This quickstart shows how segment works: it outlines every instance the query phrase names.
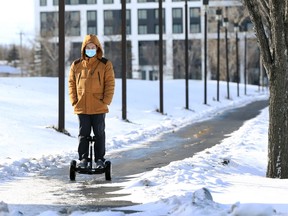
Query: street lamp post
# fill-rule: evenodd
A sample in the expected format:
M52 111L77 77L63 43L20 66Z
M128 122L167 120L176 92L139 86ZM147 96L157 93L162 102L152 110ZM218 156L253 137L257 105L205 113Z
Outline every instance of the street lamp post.
M59 20L59 55L58 64L59 72L58 76L59 76L58 82L59 88L59 103L58 112L59 110L58 117L58 131L63 132L65 132L65 2L60 1L59 4L59 12L58 16Z
M239 60L238 45L238 36L239 28L238 23L234 23L234 29L235 35L236 45L235 43L236 47L236 72L237 88L237 95L239 98Z
M246 34L247 30L245 27L244 32L244 92L245 96L247 93L246 87L247 83L247 64L246 66L247 62L247 38Z
M220 72L220 28L222 16L222 11L219 7L216 11L217 27L217 101L219 101L219 93L220 87L219 89Z
M126 33L126 0L121 0L121 6L122 18L121 22L122 38L122 118L123 120L127 120L127 84L126 65L126 46L127 42Z
M162 14L163 6L162 1L164 0L159 0L158 19L159 17L159 93L160 101L159 110L162 115L164 112L164 104L163 99L164 101L163 90L163 53L163 19Z
M209 0L203 0L204 10L204 104L207 104L207 15Z
M186 100L186 109L189 109L189 73L188 56L188 7L187 0L185 0L185 82L186 88L185 86Z
M230 99L229 86L229 79L230 81L229 72L229 61L228 57L229 53L227 52L229 52L228 45L228 24L229 26L228 18L226 17L222 20L224 21L223 24L225 28L225 39L226 55L226 72L227 88L227 99Z

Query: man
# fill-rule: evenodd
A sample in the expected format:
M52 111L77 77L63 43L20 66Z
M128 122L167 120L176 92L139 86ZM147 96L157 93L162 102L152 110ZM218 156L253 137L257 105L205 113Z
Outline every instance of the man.
M95 163L96 161L96 168L103 168L105 160L104 158L105 154L105 116L109 111L108 106L111 102L114 94L115 82L114 72L112 62L103 57L103 49L96 35L89 34L84 37L81 49L81 58L74 61L71 66L68 82L70 100L74 109L74 113L78 115L79 123L79 141L78 152L80 161L79 165L82 169L87 167L87 160L89 152L89 142L88 138L90 135L92 128L95 140L94 149Z

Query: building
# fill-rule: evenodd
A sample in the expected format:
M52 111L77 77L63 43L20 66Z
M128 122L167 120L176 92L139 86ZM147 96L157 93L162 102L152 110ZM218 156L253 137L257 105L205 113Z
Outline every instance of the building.
M65 21L66 49L68 62L80 57L80 50L83 38L87 34L96 34L103 45L106 57L112 60L117 78L121 78L121 0L66 0L65 11ZM158 79L159 39L159 25L158 10L159 4L157 0L126 0L126 22L127 44L127 78L154 80ZM184 57L185 37L185 1L173 0L163 0L163 39L164 79L176 79L185 77ZM188 27L189 53L189 79L203 79L204 69L204 24L205 7L202 0L191 0L187 2L188 8L188 16L187 23ZM223 16L229 17L230 23L228 27L229 45L231 52L234 48L234 42L232 46L232 41L235 40L234 25L235 20L241 24L245 17L240 1L234 0L210 0L207 12L208 16L208 74L209 79L215 79L215 46L217 39L217 25L216 12L217 8L221 8L223 12ZM36 18L36 30L40 37L56 43L58 39L58 0L40 0L35 2ZM244 54L240 54L240 60L241 82L243 82L244 66ZM238 35L240 39L240 47L244 46L244 37L248 37L243 32L239 32ZM225 42L223 27L221 27L221 50ZM235 74L235 67L233 63L229 69L231 74ZM244 53L242 47L238 53ZM225 69L221 67L221 73L224 73ZM225 55L224 49L220 54Z

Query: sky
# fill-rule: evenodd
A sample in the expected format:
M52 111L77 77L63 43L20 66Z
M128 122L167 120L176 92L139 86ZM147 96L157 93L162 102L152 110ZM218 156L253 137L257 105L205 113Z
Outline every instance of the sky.
M1 1L0 18L0 25L1 29L0 40L0 45L20 44L20 32L23 32L22 39L22 44L28 43L31 38L34 38L35 27L34 26L34 2L37 0L9 0L7 1Z
M265 177L267 161L268 131L268 108L263 109L257 117L246 122L237 131L225 135L225 139L213 147L198 153L192 157L172 162L166 166L132 176L122 183L104 182L93 183L93 176L77 175L75 184L69 184L69 177L67 176L68 191L65 191L66 184L51 176L48 183L43 184L43 179L36 174L43 170L56 170L69 167L70 160L77 158L78 134L78 121L72 110L66 90L65 97L65 127L71 135L70 137L57 132L52 127L57 126L58 118L58 78L0 78L0 189L0 215L11 216L19 216L20 212L27 216L60 216L61 199L73 199L65 195L71 190L81 190L85 184L91 187L112 186L119 186L124 189L114 192L125 196L116 198L141 204L120 209L107 210L99 212L88 212L72 209L68 216L124 216L123 209L139 211L128 216L157 216L161 215L186 216L257 216L288 215L288 179L269 179ZM159 81L127 80L127 117L131 123L122 121L121 100L121 80L117 79L114 99L110 107L110 111L106 116L106 158L119 152L145 145L151 140L160 138L161 134L178 129L194 122L198 122L216 115L227 110L242 106L256 100L261 100L269 98L269 93L266 89L259 91L258 86L248 86L246 96L243 95L243 85L240 85L240 97L236 96L236 83L230 83L231 100L226 100L226 82L220 82L220 102L215 101L216 81L208 81L207 101L209 105L203 105L203 81L189 80L189 97L191 110L184 109L185 99L185 80L164 80L164 108L165 116L155 111L159 104L158 96ZM76 200L70 202L74 205L81 205L87 201L80 192ZM228 158L230 162L226 167L222 165L223 158ZM64 192L60 194L52 191L57 189Z

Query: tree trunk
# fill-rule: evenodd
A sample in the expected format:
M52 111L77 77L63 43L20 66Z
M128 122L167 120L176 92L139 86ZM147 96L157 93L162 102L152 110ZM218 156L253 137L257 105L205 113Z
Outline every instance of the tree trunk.
M281 179L288 178L288 125L287 121L288 117L288 94L287 75L286 66L284 69L285 63L284 65L277 67L272 68L273 72L271 73L270 82L270 100L269 111L270 115L269 120L269 127L268 160L268 164L266 176L272 178L279 178Z
M288 60L287 56L288 38L288 22L287 18L288 10L288 1L278 0L243 0L249 12L251 20L253 23L260 50L262 60L268 74L270 93L269 118L268 151L268 163L266 175L267 177L284 179L288 178L288 97L288 77L287 64Z

